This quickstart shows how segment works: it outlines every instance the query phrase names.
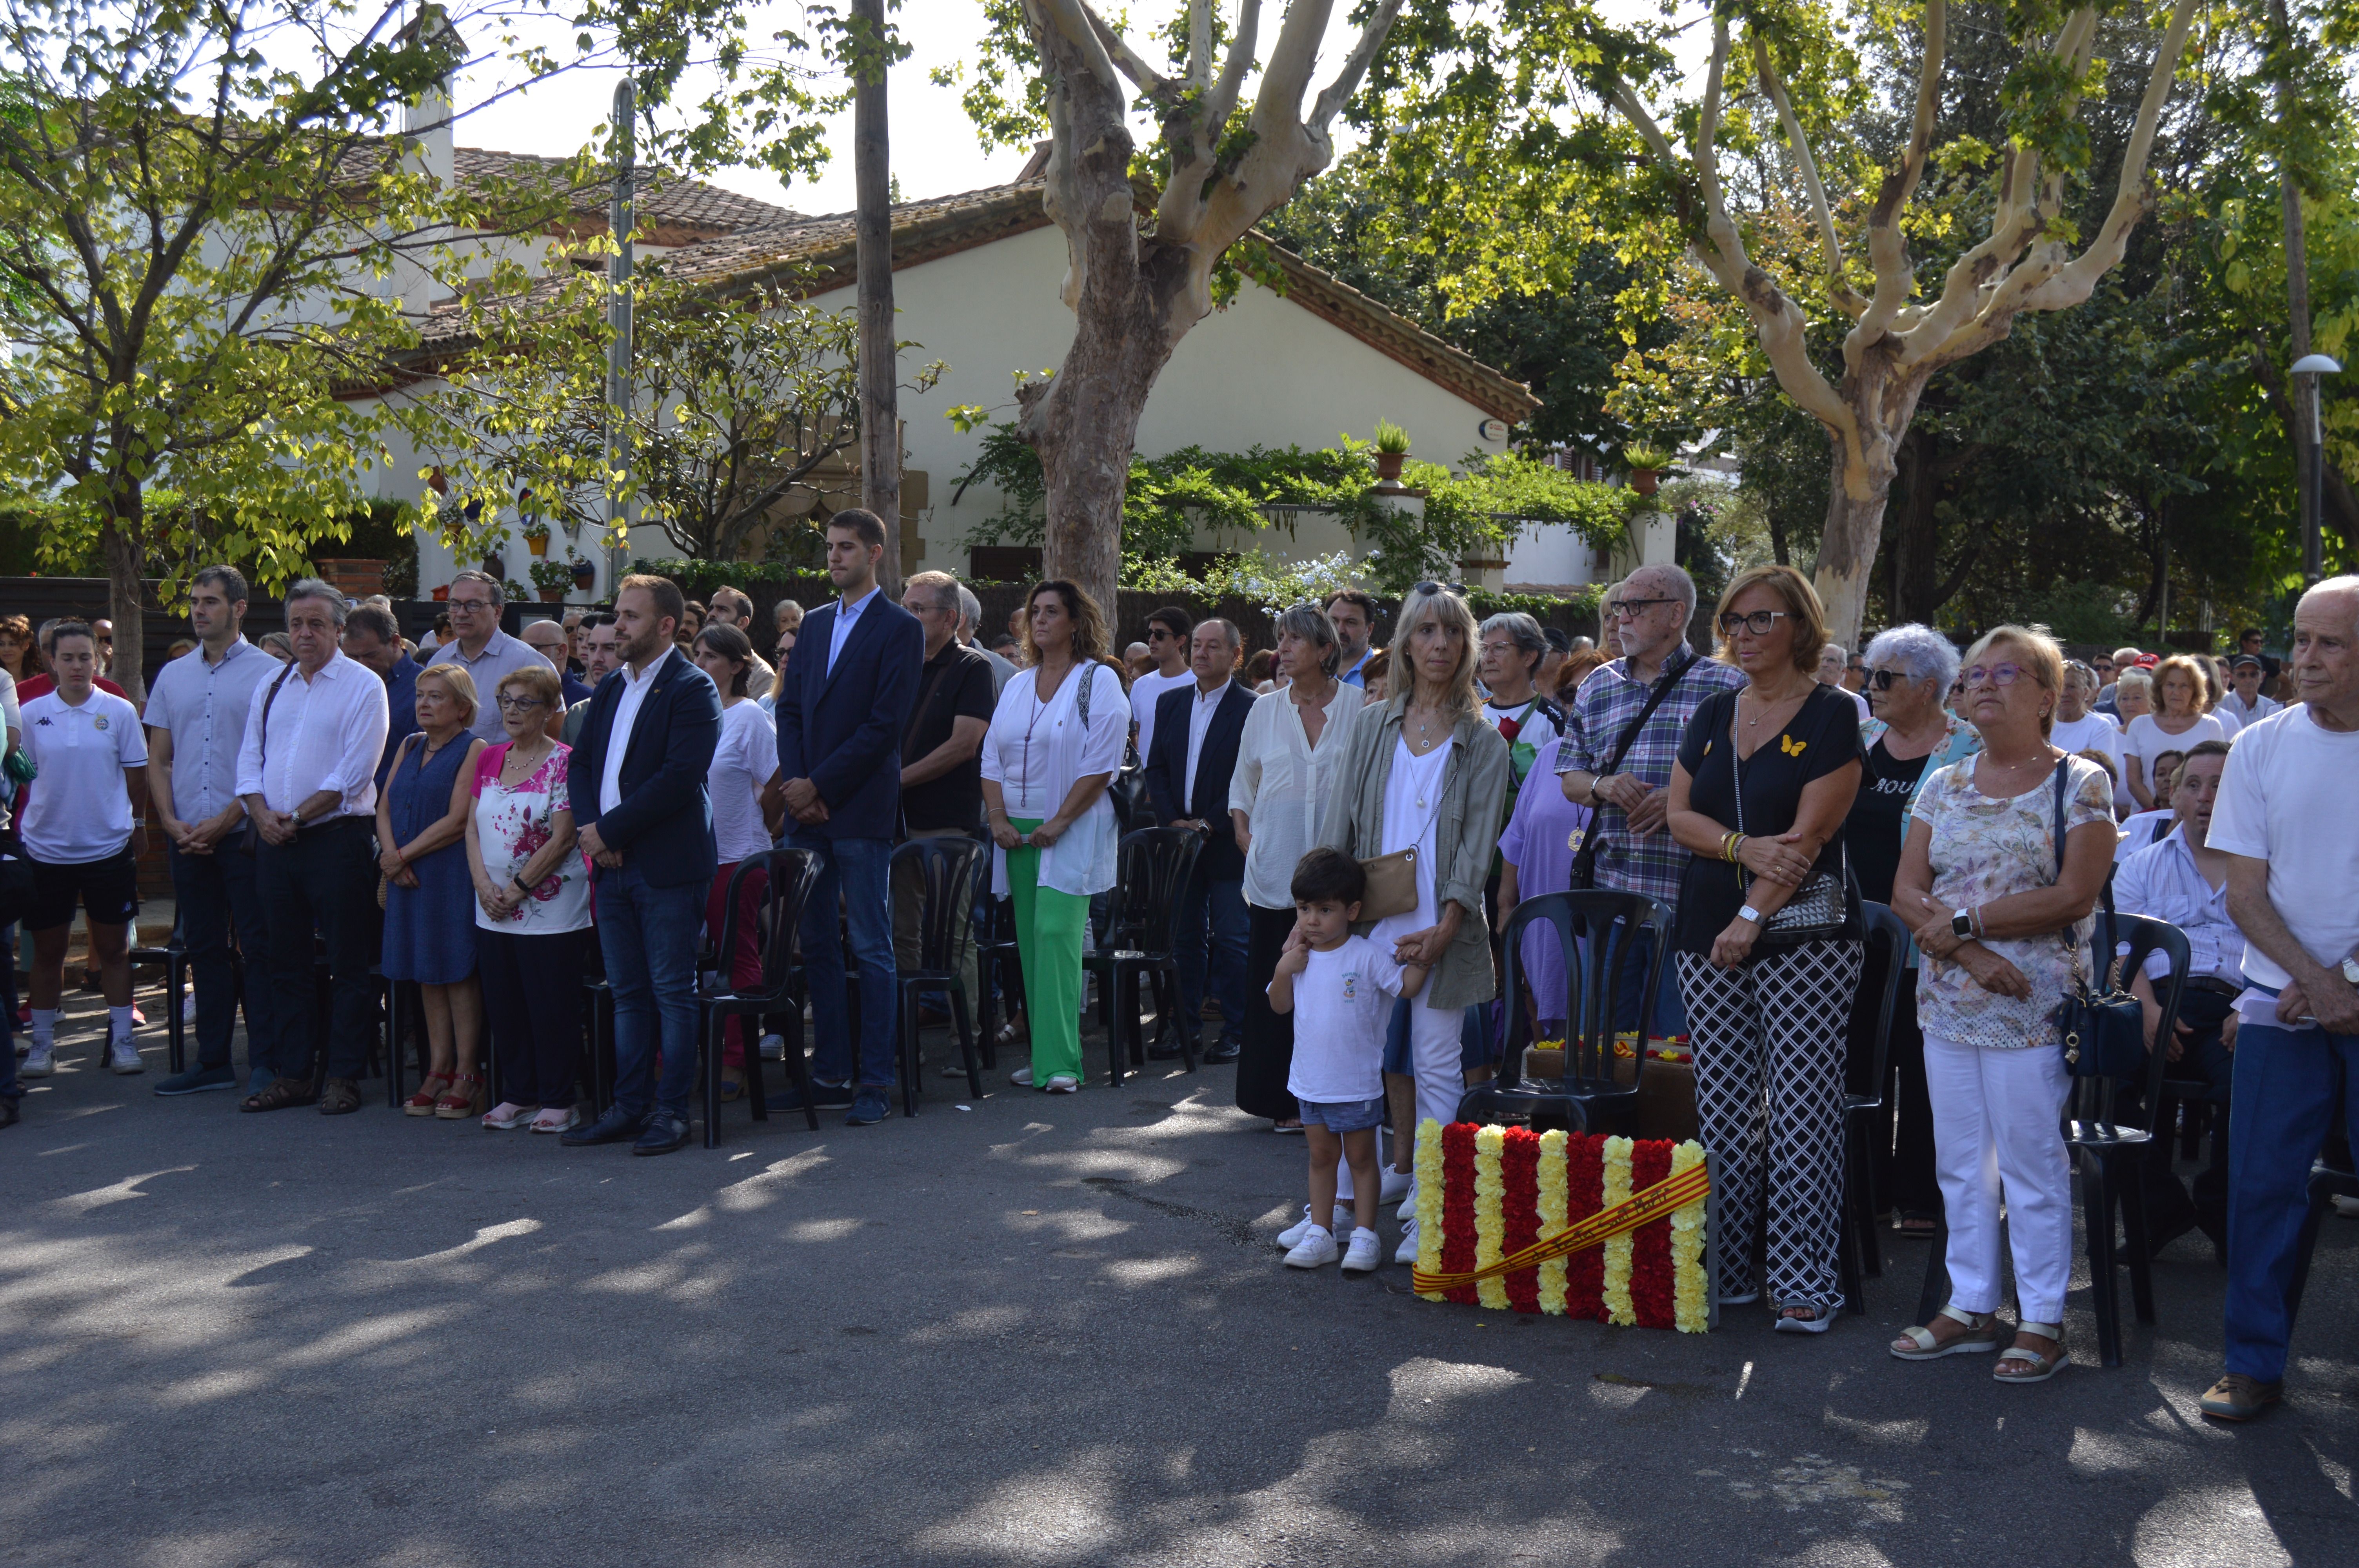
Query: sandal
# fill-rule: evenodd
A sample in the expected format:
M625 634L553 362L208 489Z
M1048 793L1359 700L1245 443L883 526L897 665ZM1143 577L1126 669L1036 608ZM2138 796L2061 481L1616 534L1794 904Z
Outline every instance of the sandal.
M261 1112L299 1107L313 1103L315 1092L310 1080L299 1080L282 1077L241 1102L240 1108L242 1112Z
M1778 1333L1823 1334L1831 1327L1834 1311L1828 1306L1808 1302L1793 1302L1781 1304L1773 1327Z
M1904 1211L1899 1217L1897 1231L1901 1237L1921 1239L1930 1239L1938 1232L1939 1223L1935 1217L1928 1214Z
M1943 1305L1934 1321L1937 1325L1943 1318L1963 1326L1947 1336L1935 1333L1931 1327L1913 1326L1902 1330L1907 1346L1897 1340L1888 1346L1893 1357L1904 1360L1930 1360L1956 1354L1989 1352L1997 1349L1999 1327L1995 1314L1965 1312L1952 1305Z
M405 1114L414 1117L428 1117L433 1115L438 1098L451 1084L451 1074L430 1074L422 1080L419 1090L402 1103Z
M734 1103L745 1098L745 1089L744 1078L732 1078L724 1075L719 1086L718 1098L723 1104Z
M482 1114L484 1108L485 1093L482 1078L478 1075L462 1074L453 1078L449 1088L435 1102L433 1115L440 1119L463 1119Z
M2062 1346L2062 1324L2026 1322L2018 1324L2017 1342L2009 1346L1994 1367L1994 1379L2005 1383L2035 1383L2046 1381L2071 1363L2069 1354ZM2022 1345L2019 1338L2027 1334L2054 1341L2058 1346L2052 1354L2037 1351ZM2011 1373L2006 1369L2011 1363L2021 1363L2027 1370Z
M324 1116L335 1116L354 1113L361 1108L361 1098L356 1082L351 1079L332 1077L325 1081L318 1104L319 1113Z

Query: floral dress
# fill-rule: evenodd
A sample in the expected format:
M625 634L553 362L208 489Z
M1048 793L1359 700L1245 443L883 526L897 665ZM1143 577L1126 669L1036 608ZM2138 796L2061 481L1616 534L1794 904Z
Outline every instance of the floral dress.
M2030 790L2008 799L1993 799L1976 787L1972 760L1940 769L1919 789L1912 815L1930 827L1930 856L1933 895L1946 909L1970 908L2000 897L2054 883L2062 850L2053 832L2057 785L2051 770ZM1983 989L1957 964L1923 957L1919 979L1919 1011L1923 1033L1989 1049L2059 1048L2059 1008L2076 980L2086 977L2093 914L2065 930L2024 938L1986 940L1983 946L2009 960L2029 981L2031 996L2019 1000ZM2066 759L2066 833L2086 822L2112 823L2112 784L2099 766L2077 756Z
M475 829L483 865L495 884L503 885L524 869L526 863L549 840L553 813L571 810L567 774L571 748L560 743L525 780L508 786L498 782L511 745L506 742L484 749L473 780ZM580 855L569 855L506 919L495 921L475 900L474 918L477 927L516 935L543 935L585 929L591 924L587 864Z

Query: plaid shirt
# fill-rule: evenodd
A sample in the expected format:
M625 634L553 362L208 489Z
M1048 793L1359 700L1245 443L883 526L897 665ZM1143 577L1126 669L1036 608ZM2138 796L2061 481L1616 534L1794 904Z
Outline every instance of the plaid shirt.
M1559 773L1603 771L1624 730L1646 704L1652 688L1628 676L1626 660L1617 659L1597 669L1582 683L1571 709L1556 761ZM1630 832L1626 813L1619 806L1601 803L1595 818L1599 845L1595 864L1596 883L1600 888L1645 893L1676 908L1682 873L1691 856L1663 827L1642 838ZM1745 686L1743 672L1712 657L1698 656L1680 675L1675 688L1652 713L1614 772L1636 776L1652 789L1669 785L1680 740L1697 708L1715 692Z

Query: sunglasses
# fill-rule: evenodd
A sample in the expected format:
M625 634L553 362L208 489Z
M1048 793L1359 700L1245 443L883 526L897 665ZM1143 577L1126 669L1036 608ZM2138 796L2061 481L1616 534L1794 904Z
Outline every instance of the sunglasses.
M1463 597L1467 591L1466 586L1460 582L1439 582L1426 579L1414 585L1414 592L1429 595L1446 592Z
M1879 691L1889 691L1893 687L1908 684L1911 678L1905 671L1880 668L1868 673L1867 682Z
M1768 634L1777 620L1788 618L1788 612L1771 611L1756 611L1746 614L1729 612L1718 617L1719 628L1723 634L1733 637L1741 628L1757 636Z

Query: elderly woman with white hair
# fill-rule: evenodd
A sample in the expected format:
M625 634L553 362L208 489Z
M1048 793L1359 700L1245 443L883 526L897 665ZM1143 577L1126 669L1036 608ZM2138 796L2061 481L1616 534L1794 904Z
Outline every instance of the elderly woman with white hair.
M1357 928L1392 949L1397 961L1431 971L1420 994L1409 1001L1406 1059L1386 1060L1386 1084L1397 1133L1430 1119L1448 1124L1464 1090L1459 1036L1465 1007L1491 1000L1496 990L1482 899L1504 816L1510 768L1507 744L1483 717L1474 684L1478 633L1465 600L1445 584L1419 583L1403 602L1395 632L1390 696L1353 720L1338 763L1319 843L1364 860L1414 849L1414 903ZM1419 1242L1413 1205L1405 1202L1403 1235L1396 1261L1414 1261ZM1413 1170L1414 1138L1395 1138L1395 1170Z
M1862 783L1845 820L1844 841L1863 899L1889 905L1912 806L1926 779L1942 768L1975 754L1981 744L1974 728L1946 709L1942 702L1960 668L1960 653L1946 636L1926 625L1909 624L1887 629L1872 640L1864 656L1866 695L1875 715L1860 730L1864 757ZM1885 1081L1879 1087L1884 1105L1871 1151L1872 1184L1879 1212L1897 1208L1901 1234L1929 1238L1938 1227L1940 1195L1935 1174L1931 1118L1915 1000L1917 954L1912 945L1904 960L1909 972L1895 1008ZM1852 1023L1851 1046L1854 1061L1869 1060L1881 973L1864 974ZM1871 952L1870 968L1882 960Z
M1244 1033L1234 1087L1236 1106L1288 1132L1300 1130L1298 1106L1287 1088L1293 1045L1293 1016L1272 1011L1266 993L1297 916L1289 883L1297 864L1316 841L1345 732L1364 701L1364 688L1337 679L1342 647L1335 628L1321 608L1307 602L1286 611L1277 621L1276 668L1287 684L1256 700L1245 719L1230 785L1229 806L1235 840L1245 855L1244 891L1249 922Z

